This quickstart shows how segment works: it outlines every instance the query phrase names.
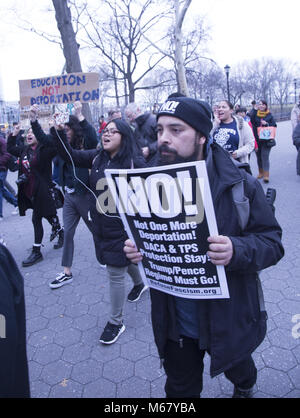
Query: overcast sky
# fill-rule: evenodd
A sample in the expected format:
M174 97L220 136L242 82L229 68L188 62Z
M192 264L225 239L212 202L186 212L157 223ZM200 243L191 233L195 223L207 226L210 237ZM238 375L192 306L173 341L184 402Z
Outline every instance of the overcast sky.
M300 0L208 0L193 0L187 16L194 16L198 14L207 16L207 22L211 28L211 40L208 45L210 50L209 54L222 68L227 64L232 66L245 60L265 57L284 58L300 63L300 49L298 45L299 36ZM0 71L3 95L5 100L19 100L19 93L18 80L60 74L64 64L64 60L62 52L58 46L43 39L32 33L26 32L10 24L2 23L7 21L7 8L17 4L25 17L31 16L32 23L39 22L46 31L51 23L56 28L54 13L40 13L40 8L52 5L52 0L6 0L0 3L0 40L1 54ZM85 62L81 62L85 71Z

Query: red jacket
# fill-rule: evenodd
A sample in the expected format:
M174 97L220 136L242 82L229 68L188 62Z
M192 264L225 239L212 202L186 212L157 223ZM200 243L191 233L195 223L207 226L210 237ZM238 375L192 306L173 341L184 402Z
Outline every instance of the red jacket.
M100 134L101 134L103 130L104 130L107 125L108 124L104 121L103 121L100 126L98 132Z

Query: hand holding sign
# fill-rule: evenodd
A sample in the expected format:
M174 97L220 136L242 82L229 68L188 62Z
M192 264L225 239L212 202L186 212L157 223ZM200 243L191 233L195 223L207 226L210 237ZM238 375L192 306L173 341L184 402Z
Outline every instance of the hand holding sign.
M84 119L84 117L82 113L82 103L79 101L75 101L73 105L74 106L73 110L75 115L78 119L79 121L83 121Z
M37 120L39 111L39 108L37 104L35 104L30 107L30 109L29 118L31 122L35 122Z
M125 241L124 251L125 253L127 258L133 263L135 263L135 264L141 261L143 257L142 256L140 252L139 253L134 243L129 239Z
M64 122L62 118L60 113L55 113L53 116L53 126L58 130L63 130L64 128Z
M13 132L12 135L15 136L17 136L19 134L20 130L21 129L19 123L17 126L16 124L13 128Z
M124 251L128 259L133 263L138 263L144 283L154 289L179 297L194 299L217 299L229 297L224 266L230 262L233 253L231 240L227 237L218 235L218 233L205 162L195 162L149 168L122 170L106 170L105 172L114 202L130 239L125 242ZM108 213L113 213L110 208Z

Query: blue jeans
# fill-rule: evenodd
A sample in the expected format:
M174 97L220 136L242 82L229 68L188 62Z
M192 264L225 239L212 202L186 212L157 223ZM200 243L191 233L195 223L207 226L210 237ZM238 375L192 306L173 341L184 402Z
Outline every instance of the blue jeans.
M17 201L17 199L4 187L4 183L7 176L7 171L0 171L0 217L4 216L3 215L3 198L4 198L10 203L14 206L16 207L18 206Z

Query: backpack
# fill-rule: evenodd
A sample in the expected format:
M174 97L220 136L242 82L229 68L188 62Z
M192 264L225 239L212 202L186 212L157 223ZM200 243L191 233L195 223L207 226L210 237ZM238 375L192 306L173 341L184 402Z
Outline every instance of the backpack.
M237 210L239 224L242 230L244 230L248 222L250 214L250 207L249 200L244 191L244 180L236 184L232 187L232 191L233 201ZM267 314L265 306L265 303L261 281L258 273L257 278L257 288L259 301L260 311L264 313L266 320L267 318ZM276 189L268 188L266 192L266 197L268 202L271 206L274 213L275 209L273 204L275 200L276 196Z

